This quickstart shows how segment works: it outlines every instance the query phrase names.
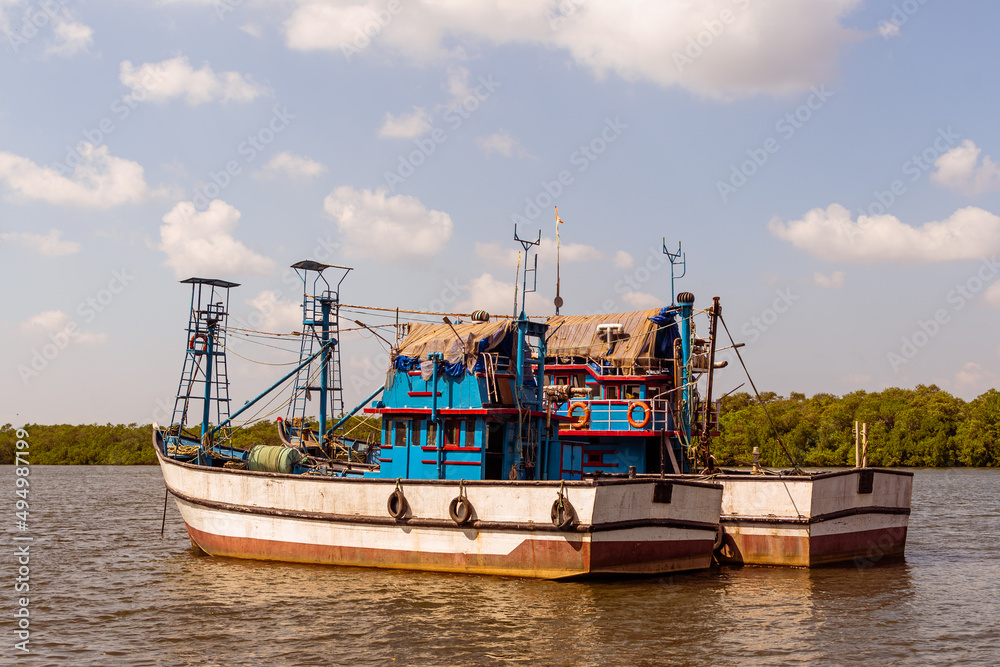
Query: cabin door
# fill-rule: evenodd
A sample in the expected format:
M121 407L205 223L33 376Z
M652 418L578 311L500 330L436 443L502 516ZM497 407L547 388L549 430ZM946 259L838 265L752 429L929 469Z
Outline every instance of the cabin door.
M485 441L485 479L494 480L503 479L503 463L506 434L506 424L499 422L488 422L486 424Z

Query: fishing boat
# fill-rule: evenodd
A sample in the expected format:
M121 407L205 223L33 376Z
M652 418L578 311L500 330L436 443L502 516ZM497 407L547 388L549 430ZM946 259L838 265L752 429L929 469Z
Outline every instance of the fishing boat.
M525 317L523 302L529 269L525 262L520 316L494 321L483 313L477 320L414 324L394 349L386 384L331 425L341 393L338 345L341 278L333 287L323 273L351 269L305 260L293 265L303 284L303 322L299 364L265 392L230 415L225 356L229 292L237 284L217 279L188 278L192 293L184 363L171 425L153 428L153 442L168 492L173 495L193 546L213 556L309 563L560 579L604 575L649 575L707 568L718 545L722 485L681 476L622 474L575 474L565 469L559 425L563 418L548 411L546 371L548 324ZM289 416L281 425L283 444L236 448L231 437L234 420L294 377ZM363 462L338 456L336 428L360 409L381 417L381 436L374 456ZM202 407L200 429L187 426L190 404ZM320 416L313 426L304 411L307 401L317 408ZM526 254L537 242L520 240Z
M651 310L583 316L557 315L549 320L546 394L554 404L549 411L564 418L560 435L563 465L570 478L632 470L641 475L706 475L723 486L722 535L716 557L722 563L765 565L812 566L849 562L863 566L904 556L913 478L912 472L868 467L860 458L856 469L806 474L789 455L790 471L767 471L755 462L750 471L719 469L711 453L711 439L719 434L719 403L713 399L715 372L728 364L715 358L721 343L718 324L724 323L719 296L703 312L708 318L707 336L699 337L695 330L695 295L682 291L669 306ZM687 271L681 248L671 253L664 242L663 252L671 261L671 285ZM740 344L727 341L741 361Z

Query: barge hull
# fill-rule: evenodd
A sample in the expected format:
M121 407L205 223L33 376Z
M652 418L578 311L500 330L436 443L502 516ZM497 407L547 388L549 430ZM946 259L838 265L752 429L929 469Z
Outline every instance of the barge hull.
M724 487L723 510L720 520L724 530L724 538L718 557L722 563L809 567L852 562L861 568L886 560L898 559L904 556L912 489L912 473L894 470L870 469L854 469L826 474L773 477L725 475L718 478Z

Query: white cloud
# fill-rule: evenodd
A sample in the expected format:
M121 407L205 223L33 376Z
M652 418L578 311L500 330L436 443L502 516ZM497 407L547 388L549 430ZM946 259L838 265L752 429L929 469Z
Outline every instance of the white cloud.
M638 310L643 310L656 308L660 308L666 305L663 300L654 295L642 292L632 291L622 293L622 299L630 306Z
M484 137L477 137L476 142L480 149L488 156L494 152L509 158L515 157L517 158L532 157L523 146L518 139L505 130L502 130Z
M109 155L107 146L94 147L91 143L82 142L76 149L75 165L69 178L55 168L39 166L29 159L6 152L0 152L0 179L14 196L28 200L42 200L56 205L108 208L122 204L144 201L154 194L145 183L143 167L135 162Z
M829 277L819 272L814 272L814 281L816 285L824 288L839 289L844 285L846 275L844 271L834 271Z
M302 318L302 306L301 302L285 299L275 290L263 290L254 297L244 301L257 315L251 314L249 322L252 328L265 331L283 333L300 329Z
M965 396L973 396L981 394L996 385L997 378L996 374L974 362L967 362L948 380L941 383L950 388L956 393Z
M0 234L0 241L19 244L31 249L46 257L54 257L74 254L80 250L80 245L75 242L61 239L62 231L53 229L46 235L35 234L24 232L17 233L11 232Z
M188 105L194 106L210 102L248 102L269 92L267 88L254 82L250 76L233 71L215 73L207 63L197 70L193 69L185 55L157 63L145 63L136 68L130 61L123 61L120 66L120 82L133 90L129 98L138 101L164 102L182 96Z
M254 177L262 179L274 179L283 174L292 179L307 180L326 172L328 168L319 162L307 157L298 155L290 151L283 151L275 156L259 170L253 173Z
M96 344L106 342L107 334L98 334L81 331L76 323L67 314L60 310L51 310L39 313L20 323L18 329L22 335L30 337L38 337L47 336L54 342L58 339L72 340L83 344Z
M430 115L425 109L415 106L411 112L395 116L390 113L386 113L384 121L377 133L379 138L399 138L412 139L417 138L429 132L432 128Z
M475 252L477 256L496 266L513 267L517 265L519 250L513 247L505 247L494 241L487 243L475 242ZM604 254L593 246L577 243L562 243L559 253L560 263L583 262L604 259ZM540 261L549 264L554 264L556 260L556 247L554 239L549 237L544 237L536 248Z
M49 43L45 51L46 55L68 57L82 51L86 51L93 43L93 32L92 28L69 17L68 12L63 15L56 15L51 22L55 40Z
M987 289L984 295L984 299L989 306L1000 307L1000 282L996 282Z
M468 283L468 298L456 304L456 309L461 312L469 312L479 309L484 309L493 314L514 314L514 298L515 288L514 284L498 280L489 273L484 273ZM537 293L532 292L527 295L526 308L526 315L541 315L553 311L553 306L545 302L544 298ZM519 293L518 298L518 313L521 297Z
M443 3L433 0L414 0L404 3L399 16L387 16L382 0L369 0L345 6L301 0L284 25L287 45L294 49L388 53L420 64L475 52L485 47L521 44L567 51L577 63L600 78L611 72L627 80L650 81L663 86L679 86L700 95L725 99L762 93L784 95L836 78L838 54L846 45L863 37L862 32L843 26L842 19L862 5L862 0L815 0L807 3L784 0L755 0L751 4L727 0L638 0L627 3L605 0L568 3L571 11L553 2L510 0L489 2ZM370 38L362 31L368 26Z
M180 202L162 218L164 224L160 228L161 243L158 248L167 255L166 265L172 269L178 278L196 277L228 279L237 274L266 274L274 269L273 261L253 251L232 236L242 215L237 209L222 200L213 200L205 211L198 212L192 202Z
M627 269L633 268L635 264L634 258L627 252L623 250L618 250L613 257L613 263L616 268Z
M886 39L899 36L901 33L899 24L892 21L884 20L878 24L878 31L881 36Z
M1000 252L1000 217L977 207L961 208L943 221L928 222L919 227L907 225L892 215L860 216L855 222L846 208L838 204L832 204L826 209L819 208L811 210L801 219L784 223L775 218L767 225L772 234L817 258L829 261L868 263L886 262L897 263L924 263L983 258L984 254Z
M470 71L465 67L452 65L446 68L446 84L444 88L449 96L449 100L440 108L452 108L474 94L473 88L469 85Z
M19 330L22 334L28 335L49 333L63 328L71 321L67 314L60 310L51 310L39 313L20 323Z
M238 28L245 33L253 37L258 38L262 37L262 30L260 26L255 24L244 24Z
M604 255L600 250L590 245L579 243L568 243L562 242L559 251L560 262L583 262L603 259ZM556 260L556 245L554 239L549 237L543 237L537 249L541 261L553 264Z
M1000 188L1000 169L989 156L984 156L980 165L979 158L981 151L973 141L967 139L942 155L935 161L936 171L931 173L930 178L933 182L966 195L975 195Z
M389 260L407 257L427 257L440 252L451 237L454 223L446 212L427 209L416 197L400 195L388 196L387 188L381 186L375 190L356 190L350 186L339 186L324 201L324 211L335 219L347 250L352 254Z
M476 256L482 259L491 265L503 267L516 267L519 251L511 247L502 247L498 242L494 241L489 243L475 242L474 249Z

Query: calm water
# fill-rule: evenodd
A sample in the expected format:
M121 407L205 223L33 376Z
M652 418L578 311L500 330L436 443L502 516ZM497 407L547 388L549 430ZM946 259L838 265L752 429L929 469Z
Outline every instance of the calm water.
M245 562L194 556L173 501L169 502L165 536L159 537L164 488L158 468L34 467L31 473L31 655L16 659L19 664L113 665L536 664L550 665L657 664L791 664L803 662L889 664L959 663L991 665L1000 663L1000 504L996 491L1000 470L919 470L916 474L906 562L817 570L744 568L623 582L569 583ZM13 467L0 467L0 504L2 508L0 664L13 664L14 496Z

